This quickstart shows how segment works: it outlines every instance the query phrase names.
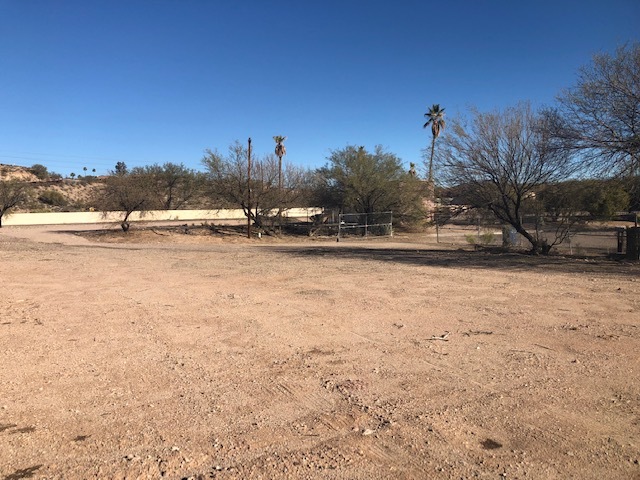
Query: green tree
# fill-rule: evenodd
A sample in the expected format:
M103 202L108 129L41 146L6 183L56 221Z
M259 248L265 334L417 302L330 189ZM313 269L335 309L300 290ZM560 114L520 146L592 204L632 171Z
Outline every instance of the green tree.
M161 166L157 164L132 169L132 174L149 175L159 205L164 209L168 210L181 208L196 196L201 190L202 182L201 177L195 170L185 167L184 164L176 164L169 162Z
M120 161L116 163L114 173L117 175L126 175L128 172L128 168L125 162Z
M441 109L439 104L434 104L424 116L428 119L422 128L427 128L430 124L432 133L431 151L430 155L428 171L428 181L433 184L433 164L435 148L435 142L441 132L445 127L444 112L444 108Z
M26 200L30 191L29 184L15 180L0 180L0 229L2 226L2 220L3 216L8 215L10 211Z
M66 197L60 192L56 190L46 190L41 192L38 196L39 201L48 205L56 207L63 207L68 205L68 201Z
M558 148L547 133L547 117L532 111L528 104L521 104L515 107L490 113L474 112L468 126L459 121L454 121L450 132L445 141L445 155L443 167L446 178L451 185L462 185L466 202L473 207L491 211L498 220L510 225L531 243L531 253L548 253L552 247L566 238L566 228L550 238L538 227L537 221L532 229L523 222L524 213L540 211L536 196L543 187L566 180L576 169L568 152Z
M43 165L39 164L35 164L30 167L29 171L33 174L39 179L41 180L45 180L49 179L49 173L47 167Z
M558 184L554 188L558 193L562 192L563 195L556 194L556 199L561 198L562 202L556 200L548 206L548 211L553 211L556 206L560 204L571 205L575 211L594 219L604 220L612 218L616 213L627 211L630 199L623 182L617 179L589 179L587 180L572 180Z
M345 212L366 213L393 211L394 217L412 221L424 215L422 203L423 183L406 170L397 156L384 150L381 146L376 146L372 154L363 147L348 146L342 149L332 151L327 164L316 172L318 199L323 206L336 207Z

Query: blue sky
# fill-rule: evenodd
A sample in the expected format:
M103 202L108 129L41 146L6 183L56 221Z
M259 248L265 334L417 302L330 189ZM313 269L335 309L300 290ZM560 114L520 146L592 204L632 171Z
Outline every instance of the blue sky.
M325 164L330 151L348 145L385 146L406 162L421 162L421 150L430 143L430 131L422 128L427 107L437 102L446 109L447 119L466 113L471 106L487 111L528 100L536 106L552 104L557 93L575 83L577 71L597 52L612 52L622 43L640 41L640 0L529 0L378 1L374 0L273 0L0 0L0 163L27 165L41 163L62 174L82 174L83 166L104 174L122 160L129 166L173 162L199 169L205 148L225 150L230 143L251 137L257 155L274 151L273 135L287 135L288 163L315 168Z

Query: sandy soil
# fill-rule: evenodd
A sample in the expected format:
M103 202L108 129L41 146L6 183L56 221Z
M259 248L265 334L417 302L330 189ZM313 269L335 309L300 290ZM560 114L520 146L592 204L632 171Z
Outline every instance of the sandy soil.
M0 229L0 479L170 478L487 479L640 479L640 265L626 263L433 249L401 239L366 243L325 241L294 243L155 234L131 236L130 241L105 243L106 238L86 238L49 228L17 227Z

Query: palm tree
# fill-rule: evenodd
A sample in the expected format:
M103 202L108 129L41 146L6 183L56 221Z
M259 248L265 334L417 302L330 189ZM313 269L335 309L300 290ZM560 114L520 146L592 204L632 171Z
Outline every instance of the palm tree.
M434 104L424 116L429 120L424 124L423 128L427 128L427 126L431 125L432 135L431 153L430 158L428 175L428 179L431 184L433 181L433 162L435 142L436 139L439 135L441 130L445 128L444 112L444 108L441 109L439 104Z
M279 158L279 171L278 182L279 190L282 190L282 158L286 153L286 148L283 143L287 137L278 135L273 137L273 138L276 143L275 151L275 155Z
M279 200L280 206L282 201L282 162L282 158L286 153L286 148L283 143L287 137L278 135L273 137L273 138L276 143L275 151L275 155L279 158L278 171L278 188ZM281 217L282 210L281 205L278 210L278 218L280 230L281 231L282 222Z

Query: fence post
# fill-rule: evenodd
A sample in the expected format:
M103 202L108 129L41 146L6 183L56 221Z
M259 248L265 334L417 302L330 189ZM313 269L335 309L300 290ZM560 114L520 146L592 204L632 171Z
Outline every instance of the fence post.
M617 245L617 253L620 254L624 253L624 247L625 229L621 227L617 228L616 227Z
M640 260L640 227L628 227L626 230L627 237L627 241L626 258L633 260Z

